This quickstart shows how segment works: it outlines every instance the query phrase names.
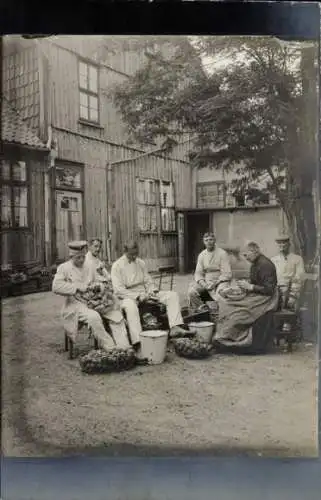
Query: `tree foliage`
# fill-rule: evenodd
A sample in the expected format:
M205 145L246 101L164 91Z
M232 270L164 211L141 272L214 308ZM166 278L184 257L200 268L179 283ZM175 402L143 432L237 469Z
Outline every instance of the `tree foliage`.
M295 238L296 249L310 257L314 250L311 221L307 222L307 211L312 209L308 202L302 213L302 199L310 195L316 170L316 111L317 107L316 90L316 47L303 48L297 43L284 44L273 38L215 37L200 37L193 40L186 37L176 37L169 40L165 38L145 40L146 64L128 82L114 91L115 102L123 116L130 135L135 141L144 142L162 136L173 140L188 133L193 139L190 160L195 168L210 167L235 173L235 182L239 189L247 189L251 183L264 175L268 175L271 189L276 193ZM307 231L310 235L308 247L306 236ZM286 180L286 189L281 188Z

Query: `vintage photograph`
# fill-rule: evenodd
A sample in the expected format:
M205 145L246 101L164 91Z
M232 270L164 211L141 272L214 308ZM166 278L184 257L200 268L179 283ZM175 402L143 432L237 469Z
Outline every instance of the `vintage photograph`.
M317 42L292 41L276 37L206 36L9 35L2 37L1 156L2 433L3 455L24 457L86 455L138 456L237 455L280 457L318 457L318 320L321 213L319 183L319 63Z

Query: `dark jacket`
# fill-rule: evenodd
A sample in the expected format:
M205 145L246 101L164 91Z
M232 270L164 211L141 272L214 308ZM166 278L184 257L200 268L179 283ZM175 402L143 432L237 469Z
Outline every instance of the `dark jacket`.
M250 270L250 283L254 285L254 292L259 294L273 296L277 287L277 277L276 270L275 266L271 260L264 256L265 255L260 254L257 258L252 264Z

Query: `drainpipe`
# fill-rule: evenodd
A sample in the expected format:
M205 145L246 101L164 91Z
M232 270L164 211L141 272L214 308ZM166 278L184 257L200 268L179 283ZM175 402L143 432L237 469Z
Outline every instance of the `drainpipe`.
M111 264L113 255L112 248L113 237L112 224L113 204L112 181L113 169L111 163L107 163L107 196L108 224L108 228L107 251L107 256L108 264Z
M48 141L47 128L48 118L45 107L45 97L46 89L44 61L44 55L42 49L38 40L35 40L37 53L39 81L39 98L40 102L39 111L39 132L40 138L44 141ZM50 226L51 215L50 202L50 174L49 174L51 162L51 156L49 154L48 163L45 167L44 176L44 205L45 211L44 218L45 216L44 225L44 238L45 242L43 259L47 268L51 263L51 249Z

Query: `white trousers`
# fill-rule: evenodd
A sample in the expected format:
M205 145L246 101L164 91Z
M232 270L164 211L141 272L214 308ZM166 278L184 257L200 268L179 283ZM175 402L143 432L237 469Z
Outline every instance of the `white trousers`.
M121 308L125 311L127 319L129 332L132 344L134 344L140 341L140 336L142 329L139 313L136 301L130 298L126 298L121 301ZM182 318L178 294L173 291L160 291L158 294L159 301L166 306L167 315L170 328L183 324L183 318Z
M107 350L115 346L115 343L110 335L106 331L104 327L102 319L98 312L88 308L84 304L83 307L78 307L78 319L79 321L87 323L91 329L94 336L99 342L101 345L102 349Z
M129 340L128 338L125 320L123 319L122 321L117 323L110 320L109 323L115 343L118 347L125 348L131 347L130 346Z

